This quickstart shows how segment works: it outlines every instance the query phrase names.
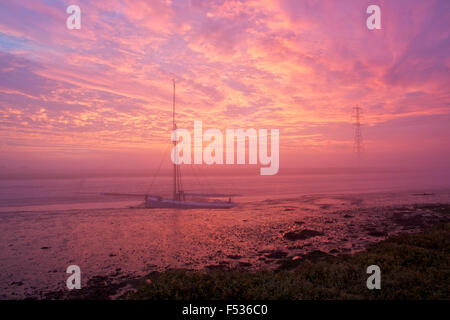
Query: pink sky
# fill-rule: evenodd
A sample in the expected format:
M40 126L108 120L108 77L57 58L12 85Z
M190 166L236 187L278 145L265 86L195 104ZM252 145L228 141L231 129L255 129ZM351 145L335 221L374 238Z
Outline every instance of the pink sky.
M450 160L450 93L450 1L398 0L394 1L268 0L233 1L179 0L153 1L121 0L93 1L1 0L0 8L0 173L27 171L50 171L118 169L151 171L160 161L162 151L170 142L171 112L171 79L176 78L180 126L192 130L193 120L202 120L204 128L275 128L280 129L280 173L284 167L317 167L352 166L353 153L352 107L358 105L363 108L364 163L368 166L412 166L448 168ZM80 5L82 13L82 30L67 30L65 9L72 4ZM371 3L381 6L382 29L370 31L366 27L366 9Z

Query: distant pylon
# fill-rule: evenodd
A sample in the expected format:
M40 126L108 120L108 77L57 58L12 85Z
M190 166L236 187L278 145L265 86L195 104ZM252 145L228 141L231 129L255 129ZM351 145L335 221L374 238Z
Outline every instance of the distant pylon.
M353 150L355 154L359 157L360 157L364 150L363 141L361 130L361 117L362 109L358 106L353 108L353 114L352 116L355 120L353 124L354 128L354 141Z

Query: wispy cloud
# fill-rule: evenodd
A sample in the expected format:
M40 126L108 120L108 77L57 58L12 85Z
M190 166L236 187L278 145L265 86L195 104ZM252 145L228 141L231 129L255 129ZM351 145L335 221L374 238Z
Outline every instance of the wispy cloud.
M382 8L382 30L369 31L365 26L367 0L324 1L306 0L134 1L122 0L100 1L78 0L82 13L82 30L67 30L65 25L67 1L43 1L7 0L0 3L0 137L3 151L34 150L46 140L44 151L81 144L86 150L125 148L152 148L159 152L160 146L169 142L171 90L170 79L178 79L179 125L192 126L192 119L200 119L209 127L260 127L281 129L282 149L326 154L335 147L340 151L344 145L351 150L351 108L357 104L364 106L364 123L370 129L366 141L376 149L395 140L398 150L410 146L406 133L417 133L415 128L405 125L408 119L423 120L428 124L419 128L425 131L432 128L441 116L450 114L450 97L448 91L450 76L450 3L445 0L376 1ZM427 136L418 134L414 142L430 148ZM402 134L388 129L395 121L395 126L403 126ZM394 135L387 139L385 132ZM448 135L448 128L440 128Z

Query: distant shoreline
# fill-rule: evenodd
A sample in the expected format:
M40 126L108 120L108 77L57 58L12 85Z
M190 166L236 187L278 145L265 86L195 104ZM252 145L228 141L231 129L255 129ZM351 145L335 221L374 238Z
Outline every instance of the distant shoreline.
M101 178L128 178L145 177L152 178L158 169L150 168L145 171L128 172L114 171L106 171L100 172L96 171L78 172L41 172L37 173L24 171L20 172L5 173L7 168L3 168L0 173L0 179L15 180L52 179L78 179ZM293 174L304 175L329 175L352 174L389 173L425 172L430 171L425 169L419 170L412 168L394 167L390 168L378 167L325 167L323 168L280 168L278 175L289 175ZM201 168L202 171L209 176L227 176L231 175L244 176L250 176L259 175L259 166L250 167L247 165L224 165L220 167L215 166L195 165L195 167ZM158 176L163 177L171 177L173 173L168 169L164 168L158 172ZM188 170L184 173L188 176L195 175ZM433 172L440 171L435 169ZM182 169L186 166L181 166Z

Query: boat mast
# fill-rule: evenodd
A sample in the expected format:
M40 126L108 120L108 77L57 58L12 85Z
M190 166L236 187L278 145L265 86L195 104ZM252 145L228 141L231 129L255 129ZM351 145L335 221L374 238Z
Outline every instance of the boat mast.
M177 201L177 167L176 163L178 155L178 152L175 152L174 158L175 162L173 165L173 199ZM175 136L174 137L173 143L174 147L174 151L176 151L176 147L177 141L176 133L175 112L175 81L173 78L173 131Z

